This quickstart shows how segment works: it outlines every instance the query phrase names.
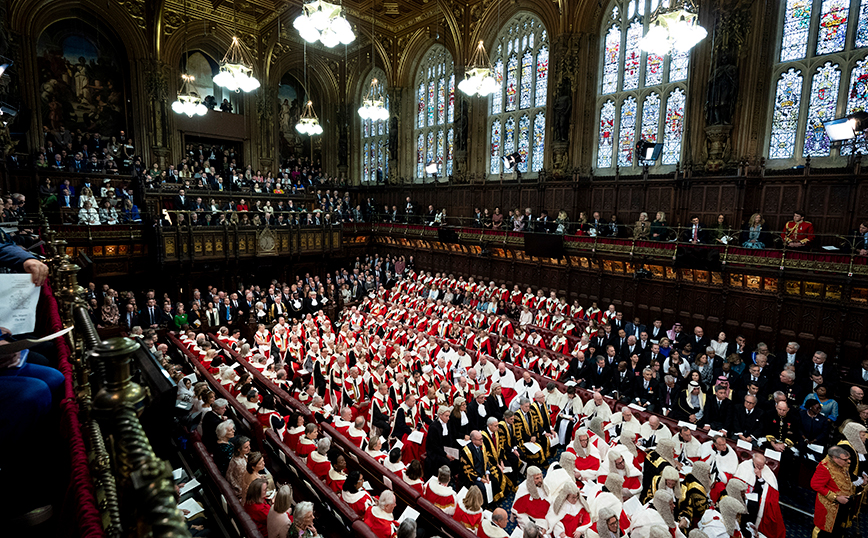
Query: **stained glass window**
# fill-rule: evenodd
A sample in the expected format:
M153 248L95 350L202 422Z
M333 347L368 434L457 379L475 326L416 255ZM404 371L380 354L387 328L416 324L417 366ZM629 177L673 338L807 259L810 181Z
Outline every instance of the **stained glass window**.
M859 14L857 21L857 25L855 43L855 48L860 48L868 46L868 0L862 0L861 2Z
M453 123L454 119L455 92L455 78L454 73L449 76L448 97L448 106L447 123Z
M419 89L419 109L420 119L416 126L418 144L417 155L416 179L420 181L424 180L426 173L424 169L427 164L436 161L441 164L441 174L450 172L443 161L445 144L444 142L445 130L451 128L455 118L455 80L452 56L442 45L433 45L423 57L419 66L415 84Z
M527 172L528 168L528 158L530 151L530 120L527 115L523 115L519 122L518 145L518 151L522 158L518 166L518 170L523 173Z
M784 15L783 33L781 45L781 53L780 62L799 59L805 57L808 42L812 4L813 0L787 0Z
M420 83L418 90L418 101L417 112L418 116L417 127L422 129L425 125L425 85Z
M511 55L507 62L506 87L506 111L510 112L516 110L517 106L516 98L517 90L517 78L518 60L517 55Z
M641 139L653 142L657 142L657 135L660 113L660 99L658 93L650 93L643 102L642 110Z
M776 85L776 90L770 140L769 156L771 159L788 158L793 156L797 134L802 85L801 71L791 68L781 75Z
M868 59L864 59L857 62L850 75L850 82L847 95L847 106L846 113L849 115L855 112L868 110L868 64ZM858 137L851 142L844 143L841 147L841 155L850 155L854 149L858 153L864 154L868 153L868 145L864 133L856 135Z
M544 112L539 112L535 115L533 130L533 153L531 171L534 172L539 172L543 167L545 136L545 116Z
M427 105L427 126L430 127L435 125L435 111L437 102L436 101L436 83L434 80L430 80L428 88Z
M635 97L630 96L621 104L618 158L618 162L619 166L631 166L633 162L633 157L634 153L637 105Z
M781 25L777 44L780 48L779 62L773 67L771 88L774 106L768 128L768 158L771 166L788 167L803 164L808 157L820 159L817 166L830 166L827 160L851 155L854 148L861 153L868 153L864 136L841 144L832 144L826 134L823 123L862 109L868 104L866 58L868 43L868 0L786 0L779 21Z
M645 86L653 86L661 84L663 81L663 73L664 57L649 53L647 56L645 76Z
M501 157L500 147L501 143L501 121L498 119L492 122L490 142L490 174L499 174L500 171Z
M603 94L611 93L616 91L619 73L620 61L621 32L618 27L613 26L606 35L604 47L604 61L602 91Z
M817 46L817 55L824 54L840 51L844 49L846 38L848 17L850 5L850 0L824 0L820 12L820 16Z
M520 109L526 109L531 107L531 95L534 85L533 56L530 50L526 50L522 56L521 79L521 86Z
M612 157L615 121L615 103L611 100L607 100L603 105L600 116L600 126L598 136L597 168L610 168L612 165Z
M542 47L537 54L536 73L536 78L535 101L534 106L539 107L545 106L547 94L547 81L549 58L549 52L547 47Z
M423 177L425 163L424 158L425 150L424 139L424 135L420 133L417 139L417 177Z
M495 91L492 95L492 101L491 114L500 114L503 110L503 96L501 91ZM499 59L494 63L494 72L496 80L499 86L502 84L503 78L503 70L504 64L503 60Z
M662 55L644 53L638 46L639 41L648 30L652 13L661 6L668 6L668 0L609 0L610 15L602 21L600 44L602 70L600 91L597 100L599 126L596 130L596 168L612 174L616 163L624 174L638 174L643 164L651 166L672 166L681 160L681 137L691 51L675 51ZM635 144L640 139L664 143L669 152L653 163L639 163L635 156Z
M490 116L494 117L490 123L489 141L491 146L491 158L489 170L492 175L499 174L502 168L499 158L517 151L524 157L517 171L537 173L544 167L545 109L547 105L550 45L547 32L537 17L529 14L521 14L512 18L501 31L493 46L495 53L491 59L499 90L491 95Z
M360 159L359 164L361 171L361 182L376 181L376 172L379 167L383 172L383 178L387 177L388 146L387 141L389 130L389 119L376 121L368 120L360 120L361 126L361 137L364 144L360 144ZM385 87L386 76L382 70L377 69L368 74L365 83L360 86L359 101L370 91L372 78L377 78ZM424 121L422 111L424 104L419 102L418 121ZM389 102L388 95L384 95L384 107L389 111ZM424 90L420 88L419 97L424 96Z
M453 171L453 161L454 139L454 132L453 128L449 128L447 135L446 162L446 176L452 175Z
M639 40L643 35L643 24L639 21L634 21L627 30L625 50L625 60L623 80L623 90L632 90L637 88L639 84L640 65L641 51L638 45Z
M515 125L516 123L514 118L510 117L507 121L505 126L504 150L503 155L509 155L515 152Z
M363 163L363 181L370 181L370 165L369 144L365 142L364 146Z
M662 164L667 165L675 165L680 161L684 121L685 93L681 88L677 88L671 92L667 101L666 115L664 122L664 144L662 154Z
M803 152L803 156L829 156L831 142L826 134L823 122L834 119L841 73L838 65L834 65L830 62L826 62L824 66L819 67L813 77L807 117L807 122Z

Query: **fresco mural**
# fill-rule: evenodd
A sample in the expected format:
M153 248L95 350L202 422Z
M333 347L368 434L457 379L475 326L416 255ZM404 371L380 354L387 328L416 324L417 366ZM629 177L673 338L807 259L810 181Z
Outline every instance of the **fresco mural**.
M295 127L299 120L306 97L303 86L295 77L286 73L281 79L278 89L278 100L279 104L278 119L280 139L281 158L287 158L297 154L306 155L309 151L309 142L308 137L300 135Z
M127 67L125 50L120 42L82 21L70 19L53 24L42 33L37 44L37 64L41 106L41 123L55 133L62 127L72 133L99 133L104 136L114 136L127 127L126 84Z

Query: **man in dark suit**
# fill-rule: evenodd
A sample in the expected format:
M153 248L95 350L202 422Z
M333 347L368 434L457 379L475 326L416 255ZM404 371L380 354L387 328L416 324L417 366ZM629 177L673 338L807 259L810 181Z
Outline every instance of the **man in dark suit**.
M86 163L83 159L81 153L77 153L69 162L68 168L68 172L81 173L85 171Z
M77 207L77 203L75 198L71 195L69 190L64 188L58 196L57 199L58 204L61 209L72 209Z
M625 403L630 403L634 396L634 384L635 376L628 368L628 363L624 361L619 362L612 378L612 389L613 397L616 392L619 400Z
M225 399L219 398L212 403L211 410L204 415L200 426L200 431L203 443L210 452L215 453L217 445L216 427L226 419L225 414L228 404Z
M629 335L625 344L621 347L620 351L620 355L622 359L629 361L630 358L634 353L640 355L640 363L641 359L642 351L637 343L637 339L634 335Z
M694 333L693 337L685 338L679 347L683 347L686 342L690 342L694 351L698 353L703 352L709 347L710 342L709 338L705 336L702 327L696 326L694 329Z
M862 360L860 368L850 368L847 379L846 380L848 384L855 384L868 386L868 358Z
M159 325L161 316L160 310L156 307L156 303L155 299L149 299L145 308L142 313L144 320L147 324L148 327L155 328Z
M219 314L221 323L225 323L227 325L234 325L236 321L237 316L237 312L233 308L228 297L227 297L219 307Z
M821 351L816 351L813 356L810 362L805 363L799 378L804 380L804 393L812 393L818 384L825 384L833 393L839 380L839 374L837 370L827 359L826 353Z
M649 368L644 368L641 379L637 378L633 387L633 391L634 401L640 406L645 407L648 412L655 412L658 400L659 382L654 376L653 371Z
M734 354L738 354L741 358L744 364L749 364L749 353L746 347L746 339L740 335L735 338L735 341L730 343L727 349L727 356Z
M633 322L627 322L624 327L625 332L629 336L635 336L638 342L641 333L646 331L646 327L643 323L642 325L639 317L634 317Z
M664 409L672 410L675 405L677 397L677 391L674 377L668 375L664 377L664 383L659 387L658 394L657 410L660 412Z
M611 392L612 370L606 363L606 358L602 356L596 356L595 364L588 373L588 384L590 388L600 388L603 394L607 394Z
M749 383L755 383L759 390L759 397L762 398L767 394L766 388L768 384L768 378L762 375L759 366L754 364L745 369L741 376L737 377L735 382L732 387L735 392L736 400L748 392L747 388Z
M590 340L590 346L598 350L604 350L608 344L609 337L605 333L604 328L600 327L597 332Z
M609 222L605 226L603 230L603 235L612 238L616 238L621 236L622 225L618 220L617 215L613 214L610 218Z
M707 432L710 429L721 431L728 432L730 428L729 426L734 403L726 396L727 388L720 386L715 386L715 398L708 397L706 403L703 415L700 423Z
M361 299L365 292L364 287L357 278L353 283L350 289L351 291L352 300L355 301L361 300Z
M589 220L587 224L587 230L590 234L590 230L594 230L594 233L598 235L603 235L603 228L605 225L601 218L601 214L596 210L592 215L592 219Z
M699 217L694 215L691 219L691 225L685 232L684 241L691 244L702 244L705 239L705 233L699 222Z
M184 211L189 209L190 200L186 196L185 189L180 189L177 195L173 199L173 208L177 211Z
M139 325L139 317L135 310L135 306L131 304L127 304L125 311L121 316L121 324L129 331L134 327Z
M662 320L658 319L654 321L652 326L649 332L649 340L653 343L659 343L660 338L666 337L666 332L662 325Z
M171 304L165 303L160 313L159 324L170 328L174 328L174 317L171 308Z
M450 411L450 407L442 406L437 411L438 418L429 427L426 445L426 453L425 464L427 468L427 475L436 474L437 470L443 465L451 465L455 458L446 454L445 448L452 446L452 440L448 427L448 423Z
M762 438L762 430L764 422L763 411L757 407L758 399L754 396L749 394L744 397L744 406L735 406L732 412L732 416L730 423L729 436L733 439L746 441L755 445L758 439Z
M626 323L623 319L623 315L622 312L616 312L615 317L609 320L609 323L612 327L612 332L618 335L620 330L626 330ZM629 333L625 334L629 336Z

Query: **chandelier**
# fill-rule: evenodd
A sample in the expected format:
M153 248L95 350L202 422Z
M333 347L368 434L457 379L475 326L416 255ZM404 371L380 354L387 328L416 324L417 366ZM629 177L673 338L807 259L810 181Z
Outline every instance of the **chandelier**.
M192 89L192 84L194 77L185 73L181 75L183 82L179 90L177 98L171 105L174 112L180 114L185 114L189 117L196 115L202 116L206 114L208 109L202 102L201 98L196 91Z
M296 130L301 134L312 136L322 134L323 130L315 113L313 107L312 102L309 99L300 118L299 123L295 125Z
M493 73L483 42L480 40L465 74L465 78L458 85L458 89L464 93L470 96L478 95L484 97L489 95L498 89L498 83Z
M303 13L294 20L293 25L299 32L301 38L310 43L315 43L318 39L325 47L332 48L341 43L347 45L355 40L355 35L349 23L341 14L342 9L340 5L336 5L318 0L303 5Z
M362 105L358 110L359 115L362 119L375 121L380 120L387 120L389 117L389 111L384 105L384 100L382 96L384 92L377 78L373 78L371 82L371 87L369 91L363 98Z
M220 66L220 72L213 79L214 83L231 91L238 92L242 91L249 92L258 89L261 83L253 76L253 63L249 53L244 45L237 37L233 36L232 42L223 59Z
M687 52L707 36L707 31L698 24L698 7L693 0L671 0L667 2L663 2L651 15L648 32L639 40L639 47L646 52L662 56L673 52Z

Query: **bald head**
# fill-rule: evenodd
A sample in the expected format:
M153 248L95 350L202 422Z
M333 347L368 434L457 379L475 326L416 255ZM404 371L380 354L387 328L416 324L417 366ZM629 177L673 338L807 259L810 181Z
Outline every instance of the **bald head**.
M501 528L505 528L508 522L508 515L506 511L502 508L498 508L493 511L491 518L491 521L496 525Z

